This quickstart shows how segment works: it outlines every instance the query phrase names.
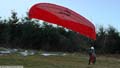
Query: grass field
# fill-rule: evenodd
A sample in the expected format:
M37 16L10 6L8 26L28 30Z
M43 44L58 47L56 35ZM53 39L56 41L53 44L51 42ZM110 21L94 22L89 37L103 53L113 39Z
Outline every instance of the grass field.
M44 56L40 55L28 56L25 57L17 55L12 55L0 56L0 65L8 65L6 66L11 65L15 65L13 66L18 65L23 65L24 67L25 68L120 68L120 59L118 58L107 57L101 56L97 57L97 61L95 65L88 65L88 56L77 54L69 54L65 56Z

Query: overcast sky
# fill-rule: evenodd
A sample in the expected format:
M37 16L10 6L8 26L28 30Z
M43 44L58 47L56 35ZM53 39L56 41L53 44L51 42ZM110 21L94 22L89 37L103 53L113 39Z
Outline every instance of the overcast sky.
M26 12L28 12L30 7L35 4L37 3L44 2L52 3L60 5L68 8L73 10L83 16L89 20L94 24L95 24L96 28L98 28L98 25L103 25L105 27L109 26L107 25L112 25L114 27L118 30L120 31L120 0L0 0L0 17L4 18L8 18L11 14L11 10L13 10L17 12L19 17L25 16L26 14Z

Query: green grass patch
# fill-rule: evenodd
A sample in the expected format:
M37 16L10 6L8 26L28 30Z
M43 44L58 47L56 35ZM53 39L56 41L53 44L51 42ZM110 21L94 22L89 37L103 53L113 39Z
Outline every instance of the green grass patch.
M0 65L8 65L6 66L11 65L23 65L24 67L25 68L120 68L120 59L116 58L118 59L114 58L101 56L97 57L97 61L95 65L88 65L88 56L84 55L74 54L69 54L65 56L44 56L40 55L28 56L24 57L19 55L14 55L0 56Z

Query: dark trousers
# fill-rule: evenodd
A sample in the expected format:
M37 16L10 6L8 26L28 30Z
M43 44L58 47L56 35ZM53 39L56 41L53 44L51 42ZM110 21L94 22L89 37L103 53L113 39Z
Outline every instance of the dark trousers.
M95 64L96 61L96 57L95 56L91 54L90 56L89 54L89 63L87 64L92 64L90 63Z

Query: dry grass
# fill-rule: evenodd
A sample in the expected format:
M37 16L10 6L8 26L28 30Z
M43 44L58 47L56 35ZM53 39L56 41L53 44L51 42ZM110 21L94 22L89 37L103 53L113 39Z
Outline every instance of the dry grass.
M37 55L24 57L22 56L16 55L0 56L0 65L23 65L24 67L25 68L120 68L120 59L116 58L101 56L97 57L97 63L94 65L88 65L88 56L76 54L68 54L70 55L62 56L45 56Z

